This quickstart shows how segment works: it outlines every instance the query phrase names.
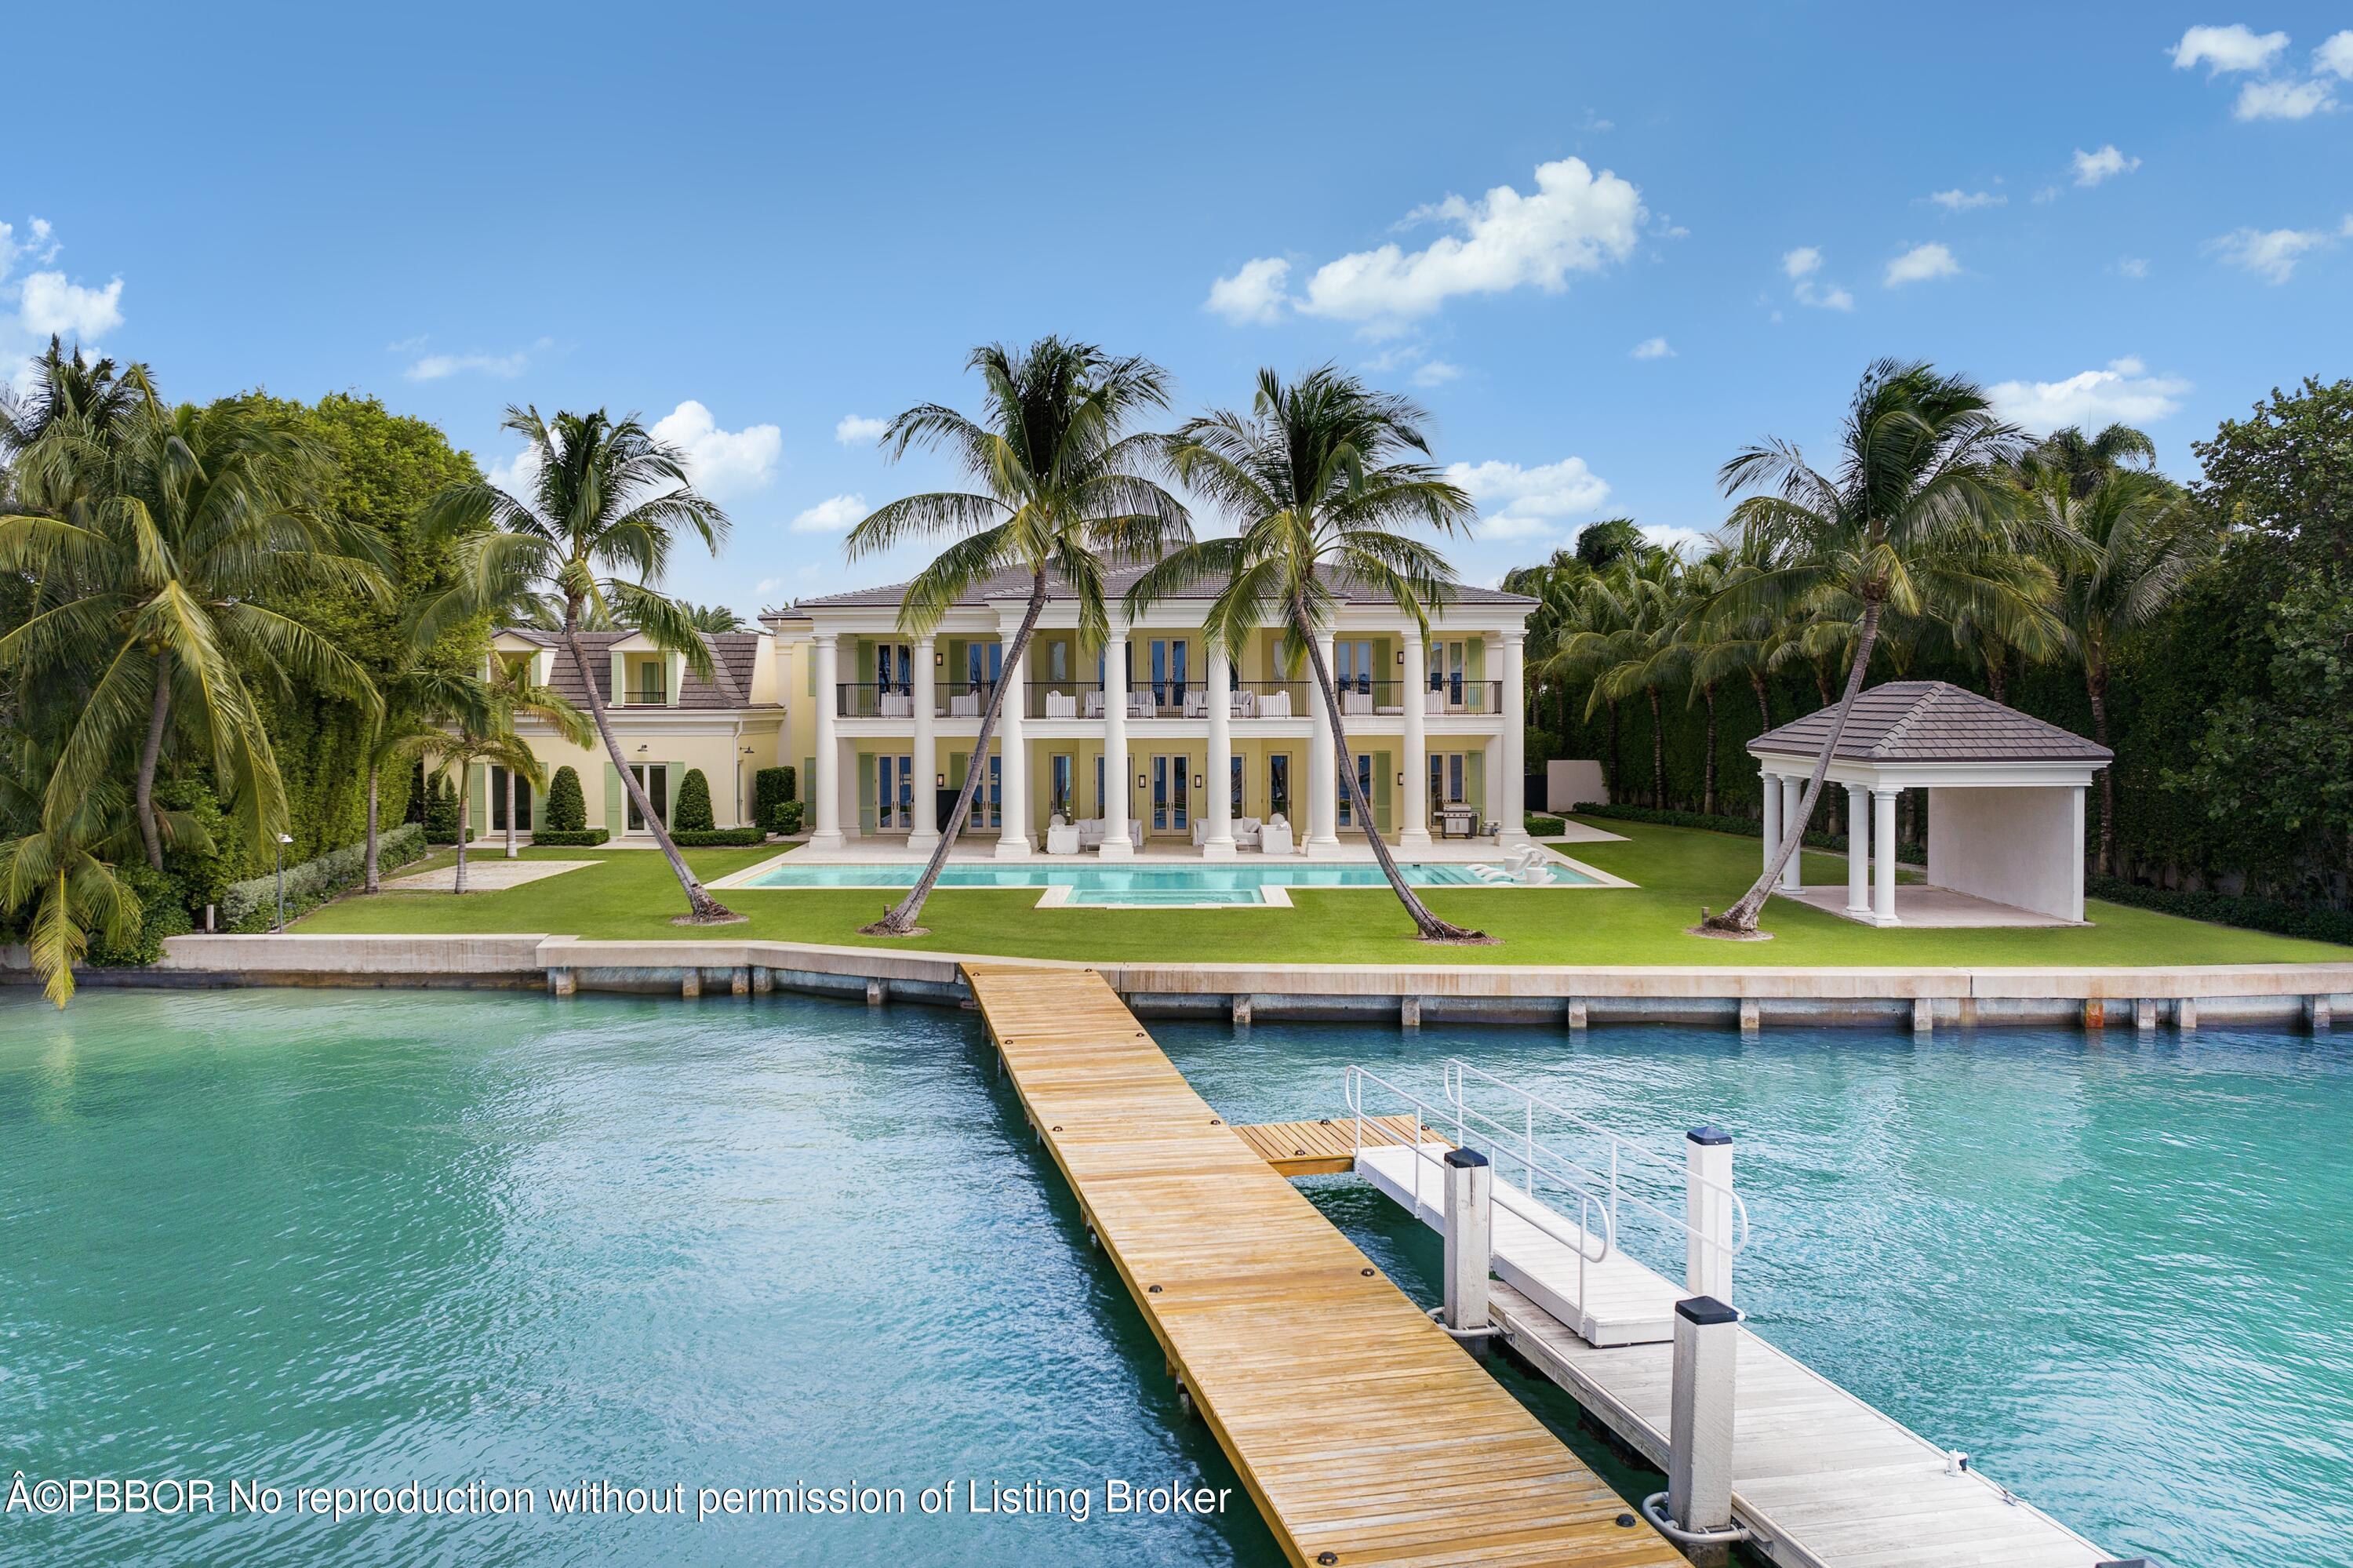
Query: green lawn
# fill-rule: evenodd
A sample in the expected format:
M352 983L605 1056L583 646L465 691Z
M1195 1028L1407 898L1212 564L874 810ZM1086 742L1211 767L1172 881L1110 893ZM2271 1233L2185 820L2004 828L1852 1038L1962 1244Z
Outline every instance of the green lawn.
M1387 890L1293 889L1296 907L1218 910L1035 910L1036 889L940 891L926 905L927 936L902 945L964 952L1108 960L1251 960L1328 963L1477 963L1962 966L2080 965L2353 960L2353 948L2216 926L2096 902L2088 929L1874 930L1780 899L1768 905L1764 924L1776 941L1736 944L1686 936L1703 904L1722 908L1756 875L1758 841L1723 833L1609 821L1629 842L1562 846L1575 857L1640 885L1636 889L1430 889L1424 895L1439 913L1504 938L1494 946L1435 950L1418 942ZM502 893L396 893L343 897L297 923L306 934L534 932L609 938L750 937L834 944L867 942L855 929L880 915L889 895L881 890L733 890L721 896L750 921L709 934L670 925L684 903L662 857L649 851L526 850L533 858L594 858L601 863ZM689 851L699 874L714 879L766 858L774 849ZM1809 853L1804 872L1810 882L1843 881L1843 859ZM448 863L447 852L404 872Z

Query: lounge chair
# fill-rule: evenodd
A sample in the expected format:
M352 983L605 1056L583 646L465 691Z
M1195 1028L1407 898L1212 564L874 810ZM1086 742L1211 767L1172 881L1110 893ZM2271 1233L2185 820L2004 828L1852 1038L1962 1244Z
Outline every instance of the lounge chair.
M948 713L950 717L978 717L981 711L981 698L978 693L966 693L951 696Z
M1050 689L1045 695L1043 716L1048 719L1077 717L1077 700L1075 695Z

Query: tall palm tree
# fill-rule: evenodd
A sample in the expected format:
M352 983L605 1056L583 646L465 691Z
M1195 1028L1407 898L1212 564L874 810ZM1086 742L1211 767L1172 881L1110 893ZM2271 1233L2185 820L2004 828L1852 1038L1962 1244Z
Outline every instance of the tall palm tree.
M999 574L1018 572L1029 581L1027 609L1002 663L1008 673L1019 668L1055 579L1078 601L1080 638L1101 644L1109 630L1103 585L1106 560L1149 559L1192 537L1185 507L1148 476L1166 458L1166 437L1127 429L1139 415L1168 407L1168 382L1162 369L1141 357L1111 355L1095 346L1048 335L1021 351L995 344L975 348L965 364L983 379L983 414L976 419L937 404L913 407L891 420L879 442L895 461L912 447L944 450L983 490L919 493L890 503L855 525L845 543L849 558L882 552L916 536L952 539L906 588L897 623L909 636L926 636L966 591ZM916 920L968 818L1011 680L997 682L981 719L965 783L924 870L908 894L864 934L896 937L916 934Z
M1176 475L1187 488L1215 502L1240 528L1237 536L1205 539L1171 554L1139 577L1126 598L1131 616L1197 582L1222 582L1203 625L1210 644L1238 660L1259 628L1279 623L1282 658L1292 668L1303 659L1313 671L1335 749L1335 770L1388 884L1425 940L1486 941L1484 935L1437 918L1406 883L1377 825L1354 765L1318 630L1330 622L1345 588L1390 600L1427 637L1429 609L1445 603L1455 578L1440 553L1399 530L1419 524L1444 535L1466 529L1476 513L1469 496L1428 461L1423 411L1404 398L1372 392L1355 377L1327 365L1287 385L1271 369L1261 369L1250 412L1219 410L1187 422L1171 452Z
M705 890L690 869L617 742L580 636L593 617L607 615L643 632L659 650L681 653L699 678L712 673L711 649L681 604L657 588L681 535L693 537L716 555L731 526L724 512L690 486L679 450L652 435L634 416L614 420L604 410L542 418L534 407L510 408L501 428L524 439L535 471L525 499L482 482L451 486L428 503L423 517L427 536L456 539L457 586L420 607L411 634L419 648L473 616L515 609L553 621L584 679L590 715L623 788L667 859L689 902L688 922L720 923L739 918Z
M29 615L0 636L0 667L30 680L48 673L75 684L79 706L46 787L45 821L54 829L73 814L78 802L132 761L134 818L149 865L163 868L163 832L153 789L166 744L185 733L203 748L255 842L283 830L287 801L256 693L296 677L374 712L377 698L365 670L321 632L269 605L309 589L332 587L382 599L387 593L380 543L327 515L318 498L328 459L323 450L269 408L248 405L170 406L147 389L97 411L53 417L16 461L21 501L36 513L0 517L0 568L39 583Z
M690 620L702 632L714 634L743 631L744 628L742 619L733 609L719 604L704 605L684 604L683 608Z
M2009 546L2018 530L2004 497L2005 474L2025 444L2017 428L2000 419L1978 386L1920 363L1883 359L1868 367L1849 407L1836 474L1819 472L1793 445L1775 440L1745 449L1722 467L1718 479L1727 495L1758 489L1736 505L1731 519L1769 560L1767 567L1726 587L1716 602L1734 618L1770 609L1852 630L1845 684L1800 802L1758 879L1732 907L1704 922L1708 931L1752 937L1764 903L1799 843L1873 652L1883 615L1948 613L1957 606L2001 625L2008 641L2031 651L2055 644L2063 635L2047 604L2052 589L2049 567Z
M2084 500L2099 482L2118 471L2152 472L2156 451L2150 438L2139 429L2118 421L2090 436L2073 425L2055 430L2027 450L2020 460L2019 468L2030 489L2055 478L2073 500Z
M1678 610L1681 558L1674 552L1646 545L1617 556L1598 580L1595 591L1611 597L1618 607L1608 631L1578 632L1565 643L1564 654L1599 670L1588 694L1587 717L1603 699L1622 700L1639 693L1646 698L1651 722L1652 807L1663 810L1667 804L1664 765L1662 688L1676 673L1675 661L1653 657L1671 643Z
M1623 573L1594 573L1589 568L1583 575L1552 584L1544 609L1547 623L1545 651L1535 667L1538 679L1563 695L1563 733L1567 733L1567 695L1580 686L1588 694L1583 715L1589 719L1598 705L1606 716L1605 786L1613 802L1631 795L1625 786L1621 754L1620 694L1599 678L1625 657L1634 609Z
M494 655L483 705L502 718L510 733L514 717L524 715L549 723L566 740L584 749L595 735L587 716L554 688L533 683L529 661L499 662ZM504 777L505 859L519 858L517 769L507 765ZM543 784L543 771L523 770L519 774L538 789Z
M452 715L464 715L481 726L490 723L481 707L488 696L482 682L460 673L422 667L412 662L377 683L382 705L363 742L366 800L364 842L364 893L380 892L380 783L385 768L416 757Z
M2109 679L2115 645L2135 628L2147 624L2170 604L2211 552L2213 541L2174 485L2152 472L2114 467L2078 493L2075 472L2051 464L2030 474L2025 504L2047 534L2080 541L2079 547L2059 551L2059 607L2073 653L2083 672L2096 741L2109 745ZM2100 771L2101 810L2095 869L2105 875L2113 871L2116 814L2115 768Z
M420 751L438 761L430 777L434 785L448 781L453 771L459 825L452 893L462 895L467 889L468 840L470 835L470 792L472 769L478 765L495 765L527 777L535 786L543 785L545 770L526 744L515 736L505 715L491 708L491 727L474 728L472 715L456 716L448 727L437 728L421 739Z

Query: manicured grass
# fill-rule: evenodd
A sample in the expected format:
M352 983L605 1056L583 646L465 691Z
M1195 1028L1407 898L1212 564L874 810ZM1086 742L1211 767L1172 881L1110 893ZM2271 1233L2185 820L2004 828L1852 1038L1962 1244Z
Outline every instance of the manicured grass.
M2227 927L2103 903L2091 906L2092 927L2078 929L1873 930L1783 899L1768 904L1764 924L1777 940L1737 944L1686 936L1703 904L1720 908L1734 901L1757 872L1757 840L1686 829L1609 821L1627 842L1562 845L1573 856L1640 885L1636 889L1429 889L1424 895L1439 913L1503 938L1495 946L1436 949L1419 942L1386 889L1293 889L1296 907L1204 910L1036 910L1037 889L965 889L936 892L925 906L927 936L902 945L964 952L1108 960L1837 966L2086 966L2353 960L2353 948ZM526 850L533 858L596 859L602 863L501 893L349 895L299 922L302 933L533 932L612 938L749 937L831 944L863 943L855 929L878 916L891 895L881 890L737 889L720 895L749 921L708 933L670 924L684 902L664 860L652 851ZM773 848L688 851L698 874L712 880L767 858ZM1809 853L1804 873L1810 882L1843 881L1843 859Z

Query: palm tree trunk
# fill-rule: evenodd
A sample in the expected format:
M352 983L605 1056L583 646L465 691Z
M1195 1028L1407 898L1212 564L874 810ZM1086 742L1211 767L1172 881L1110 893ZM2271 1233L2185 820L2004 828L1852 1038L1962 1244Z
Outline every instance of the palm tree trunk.
M2100 784L2101 817L2094 869L2101 875L2111 874L2114 863L2116 803L2114 776L2114 761L2101 769ZM2095 649L2086 648L2086 686L2092 712L2095 742L2104 747L2109 747L2106 703L2106 674L2104 660Z
M1842 696L1815 763L1807 788L1792 821L1784 825L1784 836L1763 874L1734 906L1704 922L1705 928L1741 934L1754 933L1763 905L1802 842L1806 824L1816 808L1832 755L1841 736L1853 702L1862 685L1873 649L1881 615L1880 600L1867 599L1855 642L1855 652Z
M1663 735L1661 695L1655 684L1647 689L1652 726L1653 809L1663 810L1667 807L1663 758Z
M515 770L508 767L505 770L505 815L506 819L505 858L512 860L520 856L517 837L517 801Z
M152 869L160 873L164 868L160 828L153 807L153 786L167 724L169 702L170 652L157 653L149 726L140 755L134 784L136 812L147 859Z
M457 854L452 894L462 895L466 890L467 853L468 841L470 835L470 766L461 765L457 788Z
M372 895L380 892L379 854L379 766L371 758L367 769L364 865L364 892Z
M909 893L877 923L860 928L862 936L900 937L919 934L916 921L969 817L1008 689L1015 682L1002 678L996 684L979 726L964 782L955 806L924 869ZM1043 571L1034 573L1032 593L1012 646L1000 667L1006 673L1018 672L1047 599L1047 582Z
M1452 925L1431 913L1404 880L1386 841L1382 838L1354 765L1330 675L1303 604L1293 603L1293 615L1296 633L1304 643L1333 736L1337 771L1351 804L1354 820L1361 826L1389 885L1412 919L1422 940L1478 943L1488 939L1482 932Z
M1989 651L1987 654L1989 694L1995 703L2006 703L2007 666L2007 649L1997 647Z
M1704 759L1703 814L1713 816L1715 812L1717 764L1716 759L1717 730L1717 717L1713 683L1700 688L1705 709L1705 739Z
M731 921L739 917L707 892L688 867L640 782L631 770L611 726L605 701L600 695L578 634L578 606L568 604L562 634L582 678L592 718L624 789L668 860L690 903L690 920L699 923Z

